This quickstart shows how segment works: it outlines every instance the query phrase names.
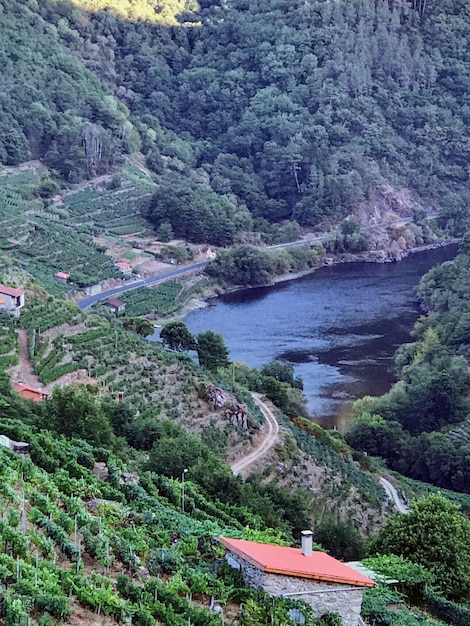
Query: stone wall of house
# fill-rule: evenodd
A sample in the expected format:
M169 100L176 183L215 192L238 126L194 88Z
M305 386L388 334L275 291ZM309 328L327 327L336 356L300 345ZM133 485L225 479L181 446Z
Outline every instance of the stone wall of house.
M228 561L232 566L238 566L242 573L244 582L248 586L268 592L272 596L288 596L293 593L299 594L291 597L308 603L313 609L315 616L319 617L327 612L336 613L341 616L343 626L357 626L362 604L363 587L353 587L349 585L283 575L266 573L259 569L231 551L227 551Z
M240 570L242 574L244 582L246 586L261 590L264 589L264 579L266 575L263 571L251 564L241 557L231 551L227 550L226 558L229 564L233 567Z
M282 575L264 573L263 589L273 596L287 596L292 593L307 592L291 597L304 601L313 607L316 618L328 612L340 614L344 626L357 626L362 603L363 588L348 585Z

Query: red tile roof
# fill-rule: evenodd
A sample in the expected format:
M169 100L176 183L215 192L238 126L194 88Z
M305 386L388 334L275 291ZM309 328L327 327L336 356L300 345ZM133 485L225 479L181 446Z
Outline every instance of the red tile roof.
M295 548L265 544L250 541L220 537L220 542L229 550L240 556L262 571L269 573L279 574L303 578L307 578L364 587L371 587L375 585L374 581L323 552L313 551L311 556L304 556L300 548Z
M48 392L41 389L37 389L29 385L18 382L13 383L13 387L17 392L18 394L22 394L30 398L34 396L38 398L44 398L49 396Z
M130 265L128 263L124 262L117 262L116 261L115 266L121 269L126 269L130 267Z
M70 274L63 272L57 272L55 275L55 277L63 279L67 279L70 278Z
M18 289L10 287L8 287L2 284L0 284L0 293L13 297L17 297L23 295L24 293L23 289Z

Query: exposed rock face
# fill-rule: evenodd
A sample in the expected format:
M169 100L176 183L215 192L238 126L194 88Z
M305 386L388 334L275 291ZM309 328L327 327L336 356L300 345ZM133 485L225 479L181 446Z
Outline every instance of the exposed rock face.
M371 240L371 249L367 256L370 260L378 262L398 261L407 256L410 251L422 246L432 246L438 244L438 238L432 230L426 217L434 211L432 207L424 207L412 197L408 189L396 189L388 184L382 184L378 188L374 198L361 203L352 216L359 222ZM410 219L418 213L422 215L416 224Z
M243 430L249 430L252 425L249 420L248 410L245 404L237 402L235 398L223 390L214 386L210 386L207 391L206 397L206 401L216 409L223 409L224 415L227 420L231 421L234 425Z

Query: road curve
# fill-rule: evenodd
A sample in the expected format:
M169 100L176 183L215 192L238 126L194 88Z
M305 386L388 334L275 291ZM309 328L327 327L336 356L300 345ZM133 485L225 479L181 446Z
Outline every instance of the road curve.
M393 503L399 513L404 514L409 514L409 508L406 504L400 497L395 487L387 480L383 476L378 479L380 483L385 490L389 498Z
M124 292L136 289L140 287L155 285L171 278L202 269L208 264L208 261L204 261L162 274L145 279L143 279L127 283L123 285L103 291L97 294L86 297L77 302L78 307L82 310L86 310L95 304L100 301Z
M279 425L275 417L272 412L261 399L258 394L251 394L254 400L261 410L266 418L268 426L268 430L265 437L255 450L241 459L231 464L232 471L236 474L238 474L256 461L266 453L276 442L279 431Z

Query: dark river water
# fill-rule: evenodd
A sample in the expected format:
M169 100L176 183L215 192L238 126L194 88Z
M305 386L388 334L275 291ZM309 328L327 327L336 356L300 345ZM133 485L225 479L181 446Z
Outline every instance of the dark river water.
M275 286L251 289L226 295L213 301L213 306L190 313L184 321L193 334L209 329L223 335L232 360L258 367L275 359L288 361L295 365L295 374L303 377L305 394L311 415L325 427L343 429L351 417L352 401L365 395L379 395L387 392L395 380L391 371L393 354L399 345L410 340L409 332L420 313L415 297L416 288L421 277L435 264L451 259L456 253L456 245L414 254L401 262L384 264L362 263L344 264L323 268L311 275Z

